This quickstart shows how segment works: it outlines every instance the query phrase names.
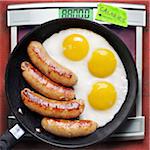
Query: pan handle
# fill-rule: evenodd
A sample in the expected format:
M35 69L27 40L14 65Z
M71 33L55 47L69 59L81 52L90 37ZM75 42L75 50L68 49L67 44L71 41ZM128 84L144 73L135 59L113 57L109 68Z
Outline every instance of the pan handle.
M10 150L18 141L24 134L26 132L17 124L10 129L5 132L0 138L0 150Z

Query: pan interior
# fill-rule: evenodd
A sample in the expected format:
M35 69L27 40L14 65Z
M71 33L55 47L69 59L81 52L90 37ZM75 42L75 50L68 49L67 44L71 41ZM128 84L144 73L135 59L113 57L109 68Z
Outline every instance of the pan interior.
M5 85L6 89L6 93L11 109L21 125L28 131L33 135L42 140L46 142L57 146L74 148L77 147L81 147L85 146L90 145L103 140L115 131L122 123L128 115L135 101L137 93L137 74L135 65L130 53L128 49L122 41L112 32L108 29L103 26L93 22L87 20L77 19L58 19L46 23L35 29L24 37L18 44L15 48L9 60L6 71ZM21 99L20 92L23 88L28 87L32 89L25 81L22 76L21 73L20 65L22 61L26 60L30 61L27 54L27 47L30 41L35 40L42 42L46 39L53 34L58 32L62 30L68 29L69 28L81 28L90 30L104 37L108 41L118 54L124 65L126 72L129 85L127 94L126 99L119 112L115 116L113 120L103 127L99 128L92 134L88 136L79 138L70 139L58 137L46 132L42 128L40 133L36 132L36 128L41 128L40 124L42 117L39 115L30 111L29 109L24 106ZM21 114L17 111L21 107L23 114Z

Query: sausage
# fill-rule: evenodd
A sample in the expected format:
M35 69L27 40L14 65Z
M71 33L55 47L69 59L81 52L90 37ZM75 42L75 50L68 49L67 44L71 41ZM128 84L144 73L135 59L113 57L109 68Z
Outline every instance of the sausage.
M72 138L77 137L86 136L92 133L96 130L97 126L97 123L93 121L89 120L68 120L58 119L54 119L46 118L46 117L42 119L41 124L44 129L49 132L53 134L61 137Z
M41 95L34 92L27 88L26 88L21 91L21 96L24 104L30 109L35 112L44 116L67 119L74 118L78 117L83 111L84 109L84 105L83 101L79 100L62 101L58 101L46 98L46 97L41 96Z
M77 76L70 70L57 63L52 57L50 57L40 42L36 41L31 41L27 49L28 54L33 64L45 75L53 81L57 83L61 84L65 86L72 86L76 84L77 80Z
M21 63L22 74L24 78L31 86L32 87L40 93L49 98L55 99L58 100L69 100L74 99L75 95L75 94L72 88L66 87L61 86L54 82L49 79L35 68L28 62L26 61Z

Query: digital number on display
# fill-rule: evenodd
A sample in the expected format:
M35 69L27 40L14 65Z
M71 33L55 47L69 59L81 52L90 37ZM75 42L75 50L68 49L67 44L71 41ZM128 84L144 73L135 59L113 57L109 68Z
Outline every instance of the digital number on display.
M93 20L93 9L89 8L60 8L59 11L59 17L62 18L82 18L90 20Z

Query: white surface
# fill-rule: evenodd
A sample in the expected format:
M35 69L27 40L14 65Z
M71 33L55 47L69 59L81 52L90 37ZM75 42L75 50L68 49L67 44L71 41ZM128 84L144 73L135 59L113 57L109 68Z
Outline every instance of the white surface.
M135 140L144 139L145 133L145 118L144 116L140 116L138 117L129 117L127 121L126 120L126 124L120 128L119 129L121 130L117 130L117 133L115 133L111 136L113 139L114 140Z
M136 27L136 42L137 40L136 45L136 64L138 75L139 82L138 85L139 85L138 90L138 94L136 102L136 115L138 116L142 116L142 65L143 49L142 41L143 39L143 28L141 27Z
M13 136L17 139L19 139L25 132L17 123L14 127L9 130L10 134L11 132Z
M48 21L59 18L59 9L57 8L48 8L44 9L40 8L42 9L33 9L19 10L15 10L7 11L7 25L10 26L30 25L36 25L41 24ZM145 18L146 14L144 10L125 10L127 11L128 19L128 25L135 26L145 26ZM93 17L94 21L95 21L101 24L108 24L100 21L97 21L94 19L96 15L97 10L95 7L93 10Z
M11 53L15 47L17 43L17 27L13 26L15 27L11 27Z
M47 7L83 7L81 6L86 7L97 7L97 3L98 4L102 2L62 2L64 3L60 2L51 2L49 3L36 3L32 4L34 3L28 4L30 3L24 4L18 4L8 5L8 9L29 8L40 8L44 7L42 8ZM137 4L120 3L106 3L106 2L103 4L108 4L114 6L124 8L145 9L145 5Z

